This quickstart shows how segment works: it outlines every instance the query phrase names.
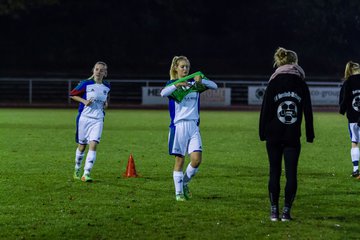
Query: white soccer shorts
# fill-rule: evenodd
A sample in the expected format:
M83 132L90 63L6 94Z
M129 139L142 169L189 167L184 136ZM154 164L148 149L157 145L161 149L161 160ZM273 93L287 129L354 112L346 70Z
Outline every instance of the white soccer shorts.
M201 136L199 131L199 127L197 125L197 121L181 121L176 123L174 127L170 127L168 142L169 146L169 155L178 155L185 156L186 152L189 154L196 151L198 152L202 152L202 145Z
M349 130L351 141L355 143L359 143L360 141L360 127L356 124L358 123L349 123Z
M78 129L77 133L78 133L77 139L79 144L83 144L83 145L87 144L91 141L95 141L99 143L101 138L103 127L103 119L94 119L81 116L80 116L78 124Z

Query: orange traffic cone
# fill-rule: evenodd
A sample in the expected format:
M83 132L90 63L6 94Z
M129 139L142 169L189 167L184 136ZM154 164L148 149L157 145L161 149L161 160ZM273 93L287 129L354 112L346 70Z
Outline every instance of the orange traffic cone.
M123 175L125 177L136 177L138 176L136 172L135 164L132 154L130 154L128 161L128 163L126 169L126 170Z

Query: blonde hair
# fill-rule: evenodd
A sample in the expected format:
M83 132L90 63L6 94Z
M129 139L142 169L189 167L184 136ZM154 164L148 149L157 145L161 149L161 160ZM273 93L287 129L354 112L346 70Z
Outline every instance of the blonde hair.
M347 80L351 75L358 74L360 73L360 67L359 63L354 62L352 61L348 61L346 65L344 75L344 79Z
M107 74L107 64L105 62L99 61L95 63L93 68L92 69L92 73L94 70L95 66L99 64L104 66L105 68L105 75L104 75L106 78ZM88 78L89 79L93 79L94 77L94 73Z
M298 64L298 58L296 52L293 52L295 51L285 49L285 48L280 47L276 49L274 56L274 67L279 67L283 65L290 64Z
M176 56L174 57L173 57L169 73L170 75L170 80L172 80L177 79L178 75L176 69L178 66L180 61L186 61L189 65L190 67L190 62L188 58L184 56Z

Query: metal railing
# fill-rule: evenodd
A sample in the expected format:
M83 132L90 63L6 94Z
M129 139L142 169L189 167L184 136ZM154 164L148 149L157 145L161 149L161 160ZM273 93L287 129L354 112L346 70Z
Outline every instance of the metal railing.
M73 104L68 96L69 92L83 79L39 78L0 78L0 87L1 91L0 98L0 106L29 106L54 105L69 106ZM167 80L158 80L140 79L134 80L114 79L110 79L111 87L111 104L141 105L142 101L142 87L147 86L164 86ZM215 80L219 87L231 88L231 105L246 105L248 98L248 86L266 86L267 82L265 76L262 80ZM322 82L308 81L308 86L325 86L340 87L342 82Z

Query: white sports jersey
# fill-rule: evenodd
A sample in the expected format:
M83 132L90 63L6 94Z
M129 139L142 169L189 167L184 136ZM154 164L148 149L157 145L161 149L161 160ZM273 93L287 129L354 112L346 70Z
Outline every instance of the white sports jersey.
M177 89L175 85L171 85L164 88L161 92L161 97L169 97L169 109L171 121L170 127L171 126L182 120L192 120L199 121L199 110L200 92L192 92L185 96L181 102L177 102L169 96ZM206 86L207 89L217 89L217 85L213 81L203 79L202 84ZM176 80L170 80L167 84L174 82ZM187 82L193 85L194 80L190 81Z
M110 85L105 81L101 84L97 84L94 80L90 79L89 80L85 80L79 83L77 87L71 91L70 96L79 96L87 100L91 100L94 102L88 106L84 106L84 104L80 103L79 108L79 114L84 117L92 118L97 119L104 119L104 105L107 99L110 89Z

